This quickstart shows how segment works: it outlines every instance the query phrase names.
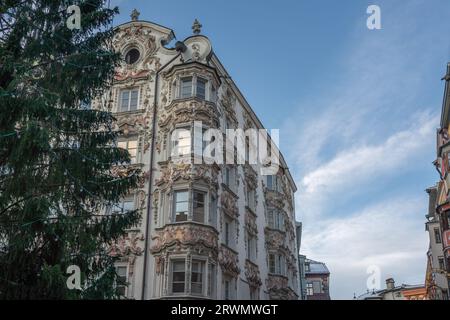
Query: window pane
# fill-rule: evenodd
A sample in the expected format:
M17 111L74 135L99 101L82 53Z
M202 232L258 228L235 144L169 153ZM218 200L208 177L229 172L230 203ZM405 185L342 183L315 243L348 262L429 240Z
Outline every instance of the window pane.
M193 260L192 263L191 284L191 292L197 294L202 294L203 292L203 276L204 262L202 261L197 261Z
M122 94L121 107L121 111L128 111L129 99L129 91L123 91Z
M181 80L181 98L184 98L191 97L192 93L192 78L185 78Z
M123 208L124 212L133 211L134 209L134 202L132 200L128 200L123 203Z
M138 100L138 90L134 90L131 92L130 105L130 111L135 110L137 110Z
M193 207L193 220L197 222L204 223L205 217L205 193L201 192L194 192Z
M205 91L206 85L206 80L199 78L197 80L197 97L202 98L200 99L205 99L206 96L205 95L206 89Z
M185 288L185 263L184 259L179 261L173 261L172 264L172 292L175 293L183 293Z
M187 217L189 204L188 199L188 192L186 191L175 192L175 198L174 196L175 204L175 220L176 222L187 221Z

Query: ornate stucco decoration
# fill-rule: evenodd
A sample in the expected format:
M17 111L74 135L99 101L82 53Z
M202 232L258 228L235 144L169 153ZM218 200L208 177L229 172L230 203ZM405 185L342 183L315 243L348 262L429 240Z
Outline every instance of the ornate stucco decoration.
M222 95L220 101L220 103L225 114L228 119L232 122L236 128L238 124L235 107L236 99L236 98L230 88L227 88L223 94Z
M116 70L115 80L119 82L129 79L147 78L150 74L151 70L158 70L161 65L160 59L155 55L158 49L156 38L149 27L139 24L133 24L125 28L119 30L113 38L113 46L124 55L130 49L135 48L139 50L140 56L137 62L133 64L122 63Z
M224 212L231 217L237 219L239 216L239 211L237 205L237 200L235 195L234 195L226 189L223 189L223 191L221 195L221 206Z
M266 285L270 295L270 299L275 300L297 300L298 296L296 294L288 285L288 278L284 276L274 275L269 275L268 279L266 279Z
M253 235L256 236L258 233L258 229L256 219L256 215L252 212L250 210L246 209L245 218L245 226L248 232Z
M221 246L219 252L219 263L222 268L223 271L228 273L235 277L239 275L241 271L239 267L239 263L238 256L237 252L236 252L229 248L225 246Z
M172 125L195 121L201 121L205 125L211 128L219 128L219 119L216 107L213 103L207 101L194 99L186 100L176 100L167 108L167 112L161 115L158 123L160 127L166 127Z
M202 181L209 185L212 190L217 190L218 186L217 180L218 171L217 166L202 165L192 165L188 163L179 162L179 163L174 162L169 164L161 169L161 176L156 181L157 186L167 185L171 185L179 180L189 181L188 182Z
M246 260L245 267L245 275L248 282L252 287L259 287L263 284L262 283L260 275L259 267L255 264L248 260Z
M157 234L151 239L155 242L151 248L151 253L158 253L169 247L176 246L181 248L196 247L201 246L213 250L218 250L218 234L213 228L206 226L199 225L191 223L185 223L181 224L168 225L161 229L157 230Z
M128 260L129 268L129 275L132 276L134 272L134 266L137 256L142 256L143 250L140 245L145 239L143 234L139 232L128 232L125 236L120 238L111 245L109 253L111 256L119 258L123 261Z
M281 248L285 247L286 240L286 236L284 232L282 232L268 228L265 228L266 244L267 248L270 250L275 249L273 250L278 250Z

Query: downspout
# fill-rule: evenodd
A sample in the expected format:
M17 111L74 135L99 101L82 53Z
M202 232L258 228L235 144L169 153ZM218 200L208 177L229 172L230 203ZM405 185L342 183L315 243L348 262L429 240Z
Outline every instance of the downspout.
M153 170L154 152L156 133L156 120L157 112L158 90L159 78L160 72L164 69L180 56L182 51L177 48L178 54L163 66L156 72L155 79L154 96L154 100L153 107L154 105L152 124L152 135L150 161L149 184L147 204L147 210L146 225L145 227L146 233L144 251L144 262L143 279L143 283L141 295L141 300L144 300L145 296L145 292L147 285L147 272L148 248L150 233L149 231L152 206L151 202L152 190Z

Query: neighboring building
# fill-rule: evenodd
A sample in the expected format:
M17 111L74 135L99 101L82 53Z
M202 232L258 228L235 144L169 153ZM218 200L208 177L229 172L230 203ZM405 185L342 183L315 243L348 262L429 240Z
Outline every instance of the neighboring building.
M128 299L299 299L300 293L294 199L296 187L284 159L280 154L280 169L275 175L265 176L260 172L268 163L258 164L193 164L191 159L198 159L198 147L202 152L203 142L193 139L194 121L201 121L200 132L209 128L219 129L223 136L227 129L264 129L262 124L215 54L208 38L200 34L201 25L196 20L193 26L194 35L176 44L174 48L167 48L174 38L174 33L171 29L146 21L140 21L138 12L134 11L130 22L120 25L112 44L124 57L125 63L118 67L113 88L105 98L112 102L112 111L117 119L117 128L122 130L123 134L118 141L118 145L129 150L133 165L141 168L145 177L139 189L132 193L120 204L121 208L142 210L142 223L130 232L113 247L113 253L123 257L117 265L118 273L130 284L121 290ZM125 167L116 170L120 173L126 171ZM179 157L172 157L176 148ZM178 135L176 139L172 138L175 131Z
M306 291L306 281L305 268L306 256L299 254L298 258L299 278L299 300L307 300ZM297 238L297 247L300 252L301 245L302 229L302 224L301 222L297 222L296 228Z
M427 253L427 258L426 287L427 295L430 300L448 300L449 290L447 277L444 272L445 268L445 261L442 242L442 234L440 226L439 216L436 212L437 191L437 187L433 187L426 190L429 195L429 209L426 217L428 221L426 223L426 230L429 234L429 249Z
M330 273L325 263L314 261L315 260L306 259L304 264L305 266L306 290L306 300L330 300L329 285L330 277Z
M377 290L369 291L367 293L354 298L357 300L427 300L426 289L424 285L407 285L403 284L400 286L395 286L395 282L393 278L386 279L386 288L381 290Z
M432 233L435 234L435 238L439 236L442 243L443 256L439 256L440 252L438 252L437 263L435 258L431 259L428 267L427 278L427 283L433 283L433 276L435 276L436 286L439 285L441 292L447 290L447 300L450 277L450 210L449 185L450 181L449 168L450 139L449 135L450 125L450 62L447 66L447 72L443 80L445 80L445 89L442 108L440 127L437 132L437 158L434 163L440 176L440 180L437 185L436 192L436 197L435 214L433 214L433 228ZM436 282L443 277L446 280L439 280L439 284ZM438 274L443 275L438 277Z

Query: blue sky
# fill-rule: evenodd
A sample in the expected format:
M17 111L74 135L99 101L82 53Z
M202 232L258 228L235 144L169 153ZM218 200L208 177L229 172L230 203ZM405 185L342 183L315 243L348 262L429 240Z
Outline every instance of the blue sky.
M334 299L348 299L366 290L367 268L372 265L380 267L382 287L386 278L394 277L398 283L423 284L428 241L424 226L427 203L426 188L434 184L438 177L431 164L435 157L435 130L438 126L443 93L442 77L450 60L450 2L446 0L347 0L209 1L111 0L122 9L114 24L126 22L133 7L141 11L141 18L172 28L180 41L191 34L191 26L195 17L203 24L203 33L211 39L215 51L266 127L280 129L280 147L292 171L299 189L297 196L297 218L305 223L301 251L311 258L326 262L331 270L331 292ZM368 30L366 26L367 8L371 3L381 7L382 30Z

